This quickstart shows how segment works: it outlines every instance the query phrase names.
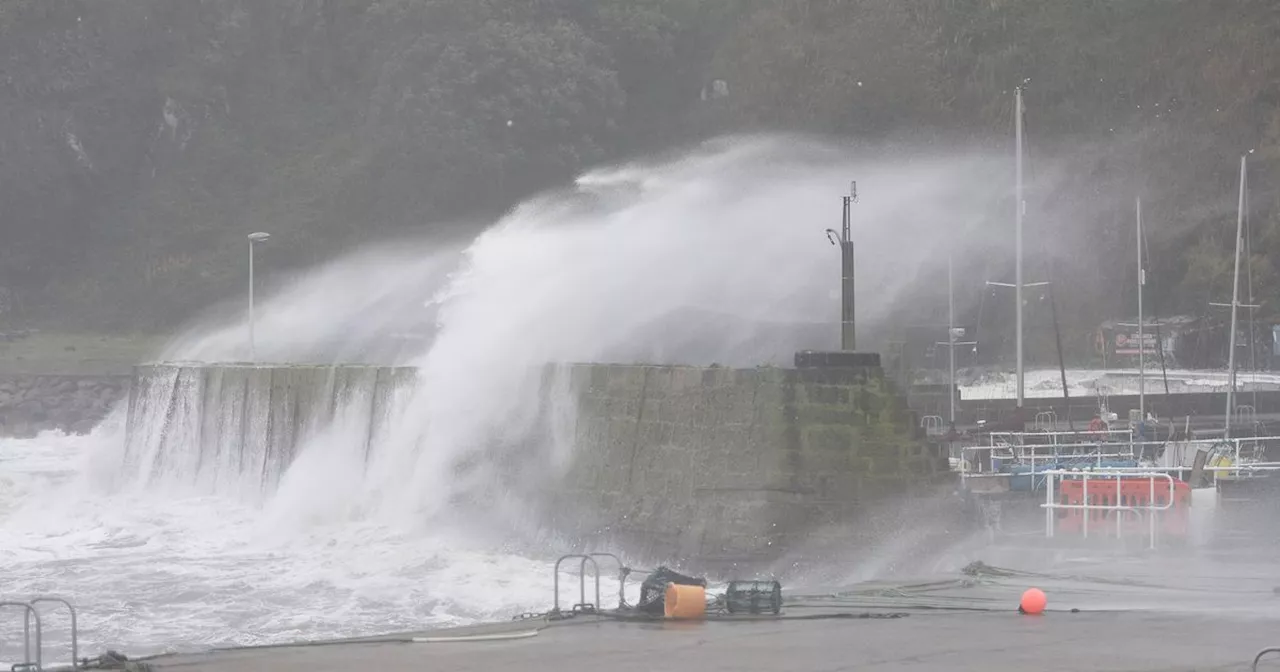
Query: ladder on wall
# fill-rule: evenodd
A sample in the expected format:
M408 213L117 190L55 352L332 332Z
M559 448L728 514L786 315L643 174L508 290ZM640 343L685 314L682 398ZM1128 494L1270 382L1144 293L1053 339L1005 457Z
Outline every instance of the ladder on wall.
M41 672L46 669L43 660L43 633L39 605L46 604L59 604L66 607L70 614L71 662L70 669L75 670L81 667L78 648L78 625L76 608L69 600L55 596L41 595L25 601L13 600L0 600L0 608L23 611L23 634L24 640L23 661L12 666L13 672Z

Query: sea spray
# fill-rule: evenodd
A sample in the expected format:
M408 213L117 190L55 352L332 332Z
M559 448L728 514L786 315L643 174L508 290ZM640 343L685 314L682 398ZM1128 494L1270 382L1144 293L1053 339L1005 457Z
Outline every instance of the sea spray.
M777 136L719 140L684 153L589 172L573 184L524 202L469 244L457 245L426 233L358 249L259 295L256 326L258 361L276 364L356 363L411 367L410 379L390 390L329 380L326 367L299 372L289 395L328 395L330 412L295 421L289 438L262 424L280 381L245 365L248 328L241 298L219 307L175 339L156 359L173 364L135 391L127 443L121 432L96 436L87 487L54 492L61 508L26 506L0 524L8 578L17 593L55 588L85 605L88 643L137 650L357 634L481 618L546 607L555 534L523 534L527 547L499 547L505 526L536 526L529 505L572 462L576 407L573 387L553 374L558 364L598 361L787 366L797 349L834 347L838 335L838 259L822 232L838 222L839 198L856 178L861 199L855 209L860 325L871 331L904 301L921 265L958 241L983 246L982 214L1005 190L1003 159L974 154L946 157L858 155L837 144ZM210 374L208 364L242 363ZM239 438L224 427L250 427ZM294 408L316 407L297 396Z
M859 317L869 325L889 312L935 244L944 245L967 209L978 210L1000 190L973 176L986 159L848 159L833 147L794 137L720 139L682 155L591 171L569 187L530 198L464 248L437 244L430 236L368 247L329 263L268 295L257 307L257 351L260 361L325 363L349 360L406 365L417 371L395 409L375 409L368 386L337 392L334 417L315 419L287 447L271 445L264 428L248 432L242 445L228 445L223 434L194 426L201 411L233 426L262 415L268 401L251 384L246 401L225 390L211 405L191 397L215 393L180 370L135 401L142 443L126 467L152 488L157 480L235 490L294 520L366 518L424 525L464 501L476 506L478 492L522 485L554 475L538 466L553 459L564 466L572 449L572 389L545 387L548 364L593 361L786 366L796 349L834 346L838 261L821 236L852 176L862 187L853 229L859 245ZM174 340L163 356L171 361L234 362L245 358L246 319L217 313ZM556 398L561 430L548 434L541 419L548 394ZM385 413L382 430L371 438L352 426L367 426L369 412ZM229 479L226 454L236 452L247 478ZM224 438L222 446L201 445L210 435Z

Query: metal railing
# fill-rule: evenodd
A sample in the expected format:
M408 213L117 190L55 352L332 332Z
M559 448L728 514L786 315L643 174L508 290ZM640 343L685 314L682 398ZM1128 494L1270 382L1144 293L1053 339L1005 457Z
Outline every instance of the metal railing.
M1137 458L1133 451L1135 444L1131 443L1110 444L1116 446L1116 452L1105 452L1104 447L1109 444L1053 444L1026 446L1004 444L981 446L965 446L960 449L960 469L962 479L978 476L990 476L1008 474L996 467L995 462L1008 462L1027 466L1032 473L1036 473L1036 465L1058 464L1066 460L1082 465L1091 461L1096 469L1105 468L1104 460L1133 460ZM986 469L980 457L983 452L987 453L991 469ZM980 459L971 460L969 454Z
M1100 443L1133 443L1133 429L1124 429L1078 430L1070 431L992 432L990 436L990 445L1002 443L1019 446L1070 445L1088 445Z
M650 574L651 570L635 570L626 566L617 554L606 552L592 552L583 554L570 554L562 556L556 561L554 584L555 595L551 615L556 616L562 614L560 606L560 574L563 563L569 560L579 559L579 602L571 607L572 613L595 613L602 610L600 586L600 570L597 558L611 558L618 567L618 610L628 607L625 595L627 577L633 573ZM589 562L593 568L595 603L586 601L586 567Z
M1214 471L1216 477L1241 478L1246 478L1258 476L1265 473L1280 471L1280 462L1257 462L1228 466L1206 467L1205 471Z
M1263 649L1257 654L1253 660L1251 668L1252 672L1256 672L1258 668L1258 664L1264 656L1270 653L1280 653L1280 647L1268 647Z
M1124 442L1104 442L1084 443L1074 442L1024 443L1021 439L1031 436L1057 437L1064 433L993 433L991 445L961 446L958 466L963 477L999 475L999 468L985 469L981 459L969 459L988 453L989 460L1007 461L1027 466L1034 472L1037 464L1072 462L1081 467L1090 461L1095 469L1114 469L1117 465L1104 465L1105 460L1142 460L1144 470L1156 470L1185 477L1193 468L1196 455L1202 449L1210 453L1203 470L1214 477L1224 474L1237 475L1259 470L1249 468L1251 464L1269 464L1260 461L1268 446L1280 447L1280 436L1250 437L1227 439L1190 439L1175 441L1137 441L1128 436ZM1219 457L1229 458L1231 464L1217 464L1214 460ZM1114 435L1128 434L1130 430L1111 430Z
M44 669L43 662L43 625L37 605L44 603L57 603L66 607L70 615L71 661L70 669L75 670L80 667L78 644L78 617L76 608L69 600L54 596L40 595L25 602L19 601L0 601L0 607L12 607L24 609L23 627L24 647L24 662L12 666L15 671L33 671L38 672ZM32 638L32 625L34 621L34 647ZM34 648L34 658L31 654Z
M27 603L33 608L27 612L24 621L24 637L29 633L31 617L37 614L37 625L39 624L36 606L41 603L57 603L65 606L70 614L70 632L72 657L70 669L75 670L79 665L78 646L78 627L77 612L73 604L66 599L54 596L37 596Z
M944 421L942 417L938 415L926 415L921 418L920 425L928 436L934 436L944 434Z
M1163 447L1165 456L1159 468L1172 470L1189 471L1199 450L1207 450L1210 459L1221 456L1229 458L1233 465L1245 465L1251 463L1260 463L1268 445L1280 447L1280 437L1273 436L1247 437L1228 439L1188 439L1176 441L1149 441L1136 444L1144 448L1149 446L1157 449ZM1220 471L1229 467L1210 464L1206 460L1205 471Z
M618 608L626 607L627 603L626 589L627 585L627 575L632 571L622 563L622 558L616 556L612 553L587 553L586 558L612 558L618 567ZM592 561L595 565L595 609L603 609L604 605L600 603L600 565ZM586 570L586 563L585 558L577 569L579 576L585 576Z
M598 564L592 556L587 554L569 554L560 557L555 564L553 585L555 591L552 614L562 614L560 607L560 567L566 560L581 559L579 576L580 586L580 601L571 607L571 612L585 612L589 613L597 611L600 600L600 577ZM588 561L593 567L595 590L595 603L586 602L586 579L585 568Z
M25 669L33 669L38 672L42 669L42 628L40 619L35 607L28 602L8 601L0 601L0 607L20 608L24 610L24 662L13 667L18 670ZM29 625L33 618L35 623L35 659L32 658L32 644Z
M1078 470L1049 470L1041 473L1046 477L1046 502L1042 506L1046 511L1046 537L1054 538L1056 512L1062 510L1085 510L1082 526L1082 536L1087 539L1089 532L1090 511L1116 512L1115 518L1117 539L1123 536L1122 512L1146 513L1149 526L1149 547L1154 549L1156 541L1156 519L1159 512L1169 510L1174 506L1175 492L1175 481L1170 475L1156 471L1142 471L1119 468L1102 471ZM1142 504L1123 504L1122 485L1125 478L1147 479L1150 485L1149 500ZM1057 502L1054 495L1055 483L1068 477L1082 481L1082 503L1074 504ZM1115 485L1114 490L1115 498L1113 504L1090 504L1089 485L1091 479L1114 479ZM1156 479L1166 481L1168 488L1168 497L1162 500L1156 498ZM1111 494L1107 485L1102 485L1102 489L1094 494Z

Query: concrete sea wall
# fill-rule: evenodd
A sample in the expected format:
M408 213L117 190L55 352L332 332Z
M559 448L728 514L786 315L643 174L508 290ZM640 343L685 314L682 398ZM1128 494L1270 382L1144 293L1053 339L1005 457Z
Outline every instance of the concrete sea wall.
M343 420L343 441L356 441L367 453L389 429L393 397L411 388L416 375L412 368L364 366L292 366L152 364L137 367L130 393L126 437L126 460L143 482L164 474L215 485L232 481L262 490L272 488L309 438L331 428L336 419Z
M34 436L42 431L55 430L78 434L86 433L102 420L114 405L125 397L131 377L122 375L107 375L99 376L10 374L0 376L0 436L23 438Z
M790 549L822 542L822 534L852 538L847 525L889 498L925 494L953 481L945 454L923 442L913 415L878 367L847 369L735 369L658 366L581 365L572 368L572 387L579 401L574 460L569 473L552 496L550 523L556 529L580 536L586 543L614 540L644 558L678 560L694 567L760 566L776 560Z

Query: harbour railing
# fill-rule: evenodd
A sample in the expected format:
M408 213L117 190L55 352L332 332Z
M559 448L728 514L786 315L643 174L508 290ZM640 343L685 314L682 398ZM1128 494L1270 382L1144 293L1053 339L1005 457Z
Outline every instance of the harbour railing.
M1183 481L1193 471L1199 452L1206 452L1202 470L1213 478L1222 475L1240 477L1269 471L1265 458L1268 447L1280 448L1280 436L1149 441L1135 439L1131 429L1093 432L1004 432L991 434L988 445L959 446L954 462L963 479L1009 475L1009 465L1018 465L1035 475L1054 466L1100 470L1126 466L1116 462L1133 462L1145 470L1174 474Z

